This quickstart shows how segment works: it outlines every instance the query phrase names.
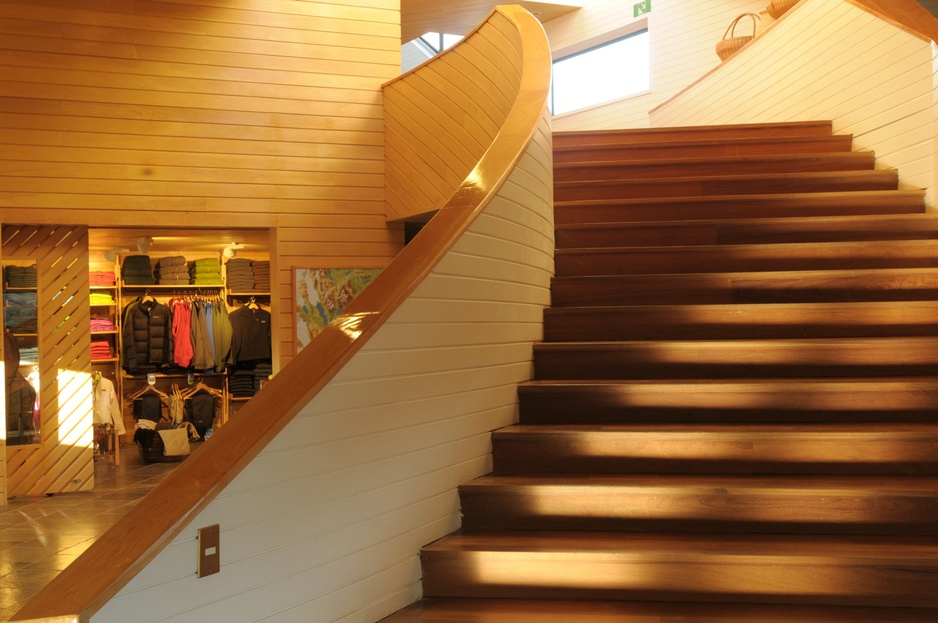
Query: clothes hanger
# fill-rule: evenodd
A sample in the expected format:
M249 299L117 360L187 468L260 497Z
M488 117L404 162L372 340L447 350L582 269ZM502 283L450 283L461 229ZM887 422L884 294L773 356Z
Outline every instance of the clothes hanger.
M186 390L182 393L184 398L189 398L200 391L204 391L216 397L223 397L223 393L221 390L207 386L203 381L199 381L197 384Z
M134 400L138 398L144 394L148 392L153 392L165 399L169 399L168 394L157 389L149 384L129 395L128 398L130 400Z

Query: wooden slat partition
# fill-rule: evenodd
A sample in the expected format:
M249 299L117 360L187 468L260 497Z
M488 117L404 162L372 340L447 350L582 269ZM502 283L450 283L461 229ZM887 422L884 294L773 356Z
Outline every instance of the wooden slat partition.
M41 426L39 444L7 447L8 496L37 495L90 490L94 482L92 424L91 358L88 328L90 320L88 270L88 230L82 226L30 226L4 225L2 231L3 254L6 260L37 263L37 280L39 367L41 384L39 395Z
M550 68L549 45L535 18L516 7L498 7L487 20L509 34L489 49L521 77L502 84L502 96L512 102L509 110L492 102L464 111L467 123L487 115L500 129L494 141L426 227L351 305L209 440L17 614L12 621L128 620L112 608L100 612L119 591L171 544L185 560L180 582L148 579L157 591L170 590L168 597L140 596L136 584L124 602L147 604L147 616L156 616L152 607L180 608L189 602L197 620L220 620L260 608L282 614L294 598L307 606L301 620L336 620L353 612L363 621L363 608L380 618L402 605L400 599L416 598L406 584L378 597L358 597L344 614L325 613L309 595L341 577L329 573L311 583L302 572L282 583L273 583L255 567L266 562L269 574L297 561L294 547L284 545L243 557L244 572L225 576L225 554L219 581L196 580L187 565L194 564L190 523L203 512L216 518L225 511L211 502L218 496L231 507L233 497L259 491L292 499L313 495L299 474L272 468L284 482L260 488L255 459L275 439L278 445L267 463L320 461L321 443L306 440L307 454L295 454L296 427L278 436L299 415L304 415L301 430L317 429L313 399L334 403L336 425L368 428L352 453L360 456L371 446L387 447L368 438L379 425L394 431L392 413L400 416L418 408L397 390L381 392L382 385L442 389L412 368L416 361L398 341L411 347L408 337L440 332L452 352L428 361L436 374L444 361L453 367L454 386L446 388L482 429L470 439L472 446L485 446L481 458L462 459L432 443L426 447L453 460L445 473L485 469L488 453L487 431L514 413L516 397L511 379L529 374L531 342L540 338L540 311L546 304L552 257L550 118L545 108ZM455 485L449 493L432 495L447 512L403 529L405 536L424 535L429 525L443 535L459 517L448 496L455 496ZM487 378L485 394L498 393L503 397L496 423L487 405L467 398L467 383ZM414 570L393 553L373 571L364 571L362 584L390 570L413 585ZM333 378L353 367L362 348L368 356L361 363L365 380L351 392ZM478 351L464 332L470 306L489 314L467 326L486 327L477 343L488 356L466 357ZM277 592L297 583L297 593L271 599L235 585L252 579ZM281 539L282 533L236 514L254 537ZM222 548L258 547L258 538L236 539L223 523ZM224 599L206 598L214 590L233 591L227 617L204 609L224 607ZM347 564L360 566L361 539L351 534L348 548L357 555ZM240 503L245 514L270 510L251 498ZM423 452L405 448L400 458L415 461L420 474ZM354 406L364 399L378 402L365 408L373 417L367 424ZM329 550L335 549L341 530L324 534ZM401 428L396 440L416 440L411 428ZM339 597L337 589L324 592L331 610ZM383 347L367 350L382 327ZM470 37L459 46L473 49L481 37ZM283 559L254 561L261 554L274 556L281 550ZM301 527L315 526L319 518L303 518ZM433 425L437 435L448 423L443 419ZM511 351L502 364L491 355ZM305 500L313 509L323 504L316 498ZM379 458L370 465L387 475ZM230 485L238 485L236 496L224 491ZM459 89L469 88L473 77L469 75ZM416 565L416 545L407 559ZM448 301L447 315L440 316L440 307ZM359 591L365 589L354 580L348 585ZM276 521L296 512L283 510ZM438 406L441 395L426 398ZM375 487L374 478L366 478L368 488ZM443 316L447 325L433 325ZM309 536L298 541L309 547Z

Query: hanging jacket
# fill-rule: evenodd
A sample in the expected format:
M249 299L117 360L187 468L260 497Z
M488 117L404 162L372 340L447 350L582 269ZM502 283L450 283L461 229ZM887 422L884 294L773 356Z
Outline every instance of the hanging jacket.
M271 358L271 314L262 308L255 308L246 305L230 313L229 318L232 329L232 336L229 362L233 365L247 361L265 360Z
M232 329L226 307L222 301L214 305L213 312L214 317L212 322L213 342L215 351L216 371L224 373L227 360L228 362L231 345Z
M125 313L125 323L122 328L123 358L124 368L131 373L152 372L173 361L172 316L169 308L151 298L145 298L139 301L131 303Z

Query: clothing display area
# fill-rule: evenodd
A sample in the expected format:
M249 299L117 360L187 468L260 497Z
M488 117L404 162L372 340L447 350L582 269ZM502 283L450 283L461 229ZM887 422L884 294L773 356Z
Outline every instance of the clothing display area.
M113 452L116 438L135 443L146 461L179 461L190 454L190 443L202 441L227 420L241 402L252 398L273 372L271 340L270 285L270 261L266 258L225 257L219 252L202 257L176 246L170 253L130 253L113 257L113 271L101 265L91 267L91 353L95 377L95 440L101 455Z

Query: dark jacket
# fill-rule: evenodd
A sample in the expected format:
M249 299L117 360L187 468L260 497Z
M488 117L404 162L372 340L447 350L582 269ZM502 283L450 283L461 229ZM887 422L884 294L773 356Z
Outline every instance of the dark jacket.
M173 361L172 315L168 307L150 298L133 302L125 310L122 330L123 358L123 366L130 373L152 372Z

